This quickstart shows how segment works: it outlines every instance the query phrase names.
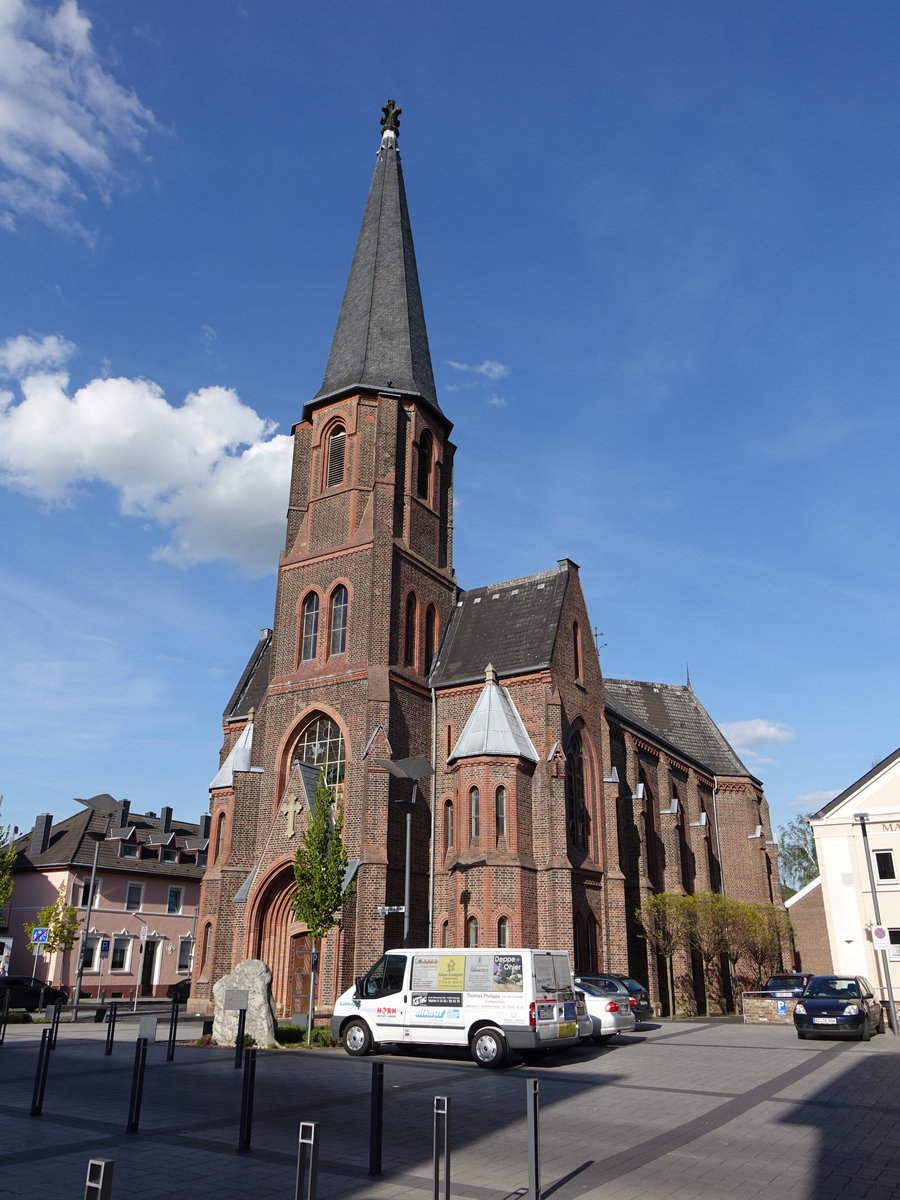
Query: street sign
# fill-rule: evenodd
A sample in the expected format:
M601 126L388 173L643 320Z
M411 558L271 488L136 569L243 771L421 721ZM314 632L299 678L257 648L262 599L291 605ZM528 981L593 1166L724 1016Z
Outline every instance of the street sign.
M405 905L398 905L386 906L382 905L377 908L379 915L397 914L401 914L405 913Z
M887 928L881 925L875 925L872 929L872 936L874 945L879 948L887 949L889 945L889 937Z
M101 957L106 957L109 955L110 947L110 939L106 938L102 938L100 945L100 953Z
M45 927L41 928L39 927L33 929L31 937L31 944L43 945L47 943L49 931L49 928Z

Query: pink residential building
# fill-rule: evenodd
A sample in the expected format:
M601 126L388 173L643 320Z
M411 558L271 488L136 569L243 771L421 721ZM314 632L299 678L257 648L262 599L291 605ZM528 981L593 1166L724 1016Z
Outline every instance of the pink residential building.
M206 864L209 817L205 816L198 825L174 819L171 807L163 807L160 813L132 814L129 801L102 795L83 802L86 810L56 823L49 814L39 815L32 832L18 839L11 903L0 914L0 950L10 975L31 975L74 991L80 948L85 956L80 995L84 998L122 998L164 996L171 984L190 980L196 931L200 884ZM61 885L66 900L77 908L81 919L78 941L70 951L35 956L23 926L42 908L54 902ZM90 882L96 856L94 894L87 923Z

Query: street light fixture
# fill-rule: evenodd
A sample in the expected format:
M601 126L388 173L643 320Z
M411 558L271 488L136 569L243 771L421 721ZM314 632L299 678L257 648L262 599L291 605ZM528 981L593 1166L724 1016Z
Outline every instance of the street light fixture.
M375 760L375 764L381 767L394 777L413 781L413 786L411 799L397 802L406 815L406 845L404 887L404 919L403 948L409 948L409 938L410 883L411 871L411 820L417 797L419 780L435 776L435 771L430 762L422 757L413 757L397 760L382 759Z

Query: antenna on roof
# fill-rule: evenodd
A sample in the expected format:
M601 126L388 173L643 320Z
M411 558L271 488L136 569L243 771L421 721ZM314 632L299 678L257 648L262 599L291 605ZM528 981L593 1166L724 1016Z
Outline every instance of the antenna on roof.
M602 631L598 631L598 627L595 625L593 633L596 649L599 653L599 649L606 647L608 643L606 642L599 644L599 637L605 636Z
M689 690L692 690L689 668L689 662L686 666L686 685Z

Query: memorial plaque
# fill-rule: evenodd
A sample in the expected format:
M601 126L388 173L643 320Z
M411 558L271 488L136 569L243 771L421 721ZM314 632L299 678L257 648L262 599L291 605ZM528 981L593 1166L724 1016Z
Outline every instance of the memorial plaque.
M236 1010L247 1009L249 1000L249 989L231 989L226 990L224 1006L226 1010Z

